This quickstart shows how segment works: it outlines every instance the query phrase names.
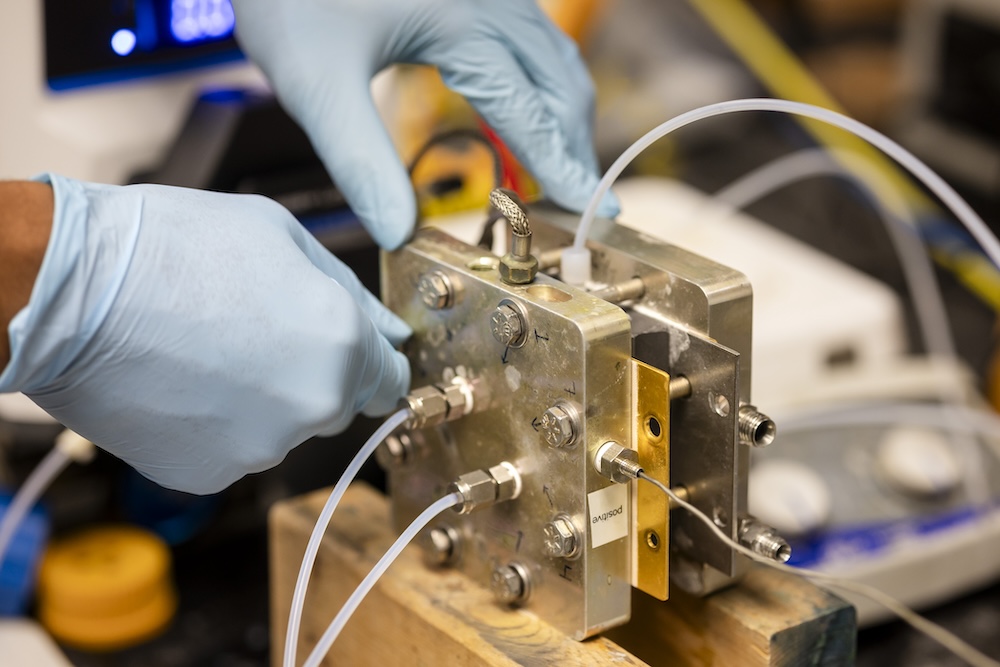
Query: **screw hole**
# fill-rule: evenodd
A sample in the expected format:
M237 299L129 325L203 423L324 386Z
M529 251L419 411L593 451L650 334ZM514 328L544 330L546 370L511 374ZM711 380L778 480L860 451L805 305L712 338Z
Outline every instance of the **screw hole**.
M649 436L654 439L659 439L662 434L662 428L660 422L656 417L651 415L648 418L646 422L646 428Z
M645 540L647 545L651 550L656 551L660 548L660 539L657 533L652 530L647 530L645 536Z
M730 405L729 401L725 395L712 393L709 394L709 401L714 411L721 417L728 417L730 410Z
M467 267L472 270L477 271L488 271L497 269L499 265L499 260L494 257L489 257L483 256L468 262Z
M726 512L721 508L717 507L713 509L713 522L720 528L725 529L728 525L728 516Z

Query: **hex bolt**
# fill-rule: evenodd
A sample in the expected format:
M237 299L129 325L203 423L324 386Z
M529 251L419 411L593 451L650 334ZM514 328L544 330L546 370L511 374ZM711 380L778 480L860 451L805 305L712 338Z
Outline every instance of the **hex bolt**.
M507 605L517 605L526 601L530 594L530 580L527 569L519 563L513 562L507 565L497 567L493 572L491 578L491 588L497 600L501 603Z
M417 290L424 305L433 310L442 310L450 307L454 301L454 290L450 278L441 271L431 271L420 276L417 285Z
M740 521L739 538L740 543L759 555L783 563L787 562L791 555L791 547L773 528L753 518L745 518Z
M543 549L546 555L553 558L571 558L578 553L580 542L576 528L568 518L560 515L545 525L543 529L544 544Z
M403 465L412 457L413 443L411 436L406 432L389 435L375 451L375 457L377 462L382 469L387 471Z
M740 407L738 413L738 425L739 439L741 444L757 447L766 447L774 441L776 434L776 425L768 416L758 411L755 406L747 404Z
M501 344L510 347L516 347L523 343L525 337L525 326L524 319L520 312L508 303L501 302L493 312L490 323L493 337Z
M539 424L539 431L549 446L557 448L569 447L575 443L579 427L579 414L574 407L564 402L560 402L547 409L543 414Z
M459 558L461 542L461 536L456 529L448 525L440 525L427 532L423 542L425 558L429 566L444 567L455 564Z

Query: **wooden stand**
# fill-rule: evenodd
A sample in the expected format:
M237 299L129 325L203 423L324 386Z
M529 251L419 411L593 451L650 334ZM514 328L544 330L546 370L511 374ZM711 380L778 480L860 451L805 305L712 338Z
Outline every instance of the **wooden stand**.
M675 592L666 604L634 591L632 622L607 634L582 643L566 638L527 610L508 610L497 605L488 590L453 570L430 570L423 564L419 549L413 545L404 552L362 604L333 647L324 664L356 666L424 665L459 666L573 665L625 667L631 665L853 665L856 626L853 606L803 580L763 569L752 571L740 585L701 600ZM298 655L300 665L346 599L394 539L386 498L368 486L354 485L345 495L320 549L306 599ZM322 491L276 504L270 517L272 664L280 666L291 599L302 555L328 491Z

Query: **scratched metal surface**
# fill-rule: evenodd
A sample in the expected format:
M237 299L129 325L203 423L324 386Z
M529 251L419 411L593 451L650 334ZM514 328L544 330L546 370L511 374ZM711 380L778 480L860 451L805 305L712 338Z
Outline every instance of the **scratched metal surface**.
M458 569L487 586L493 568L516 560L531 572L532 592L525 606L570 636L581 639L628 620L630 606L629 535L593 549L586 494L616 485L597 474L591 463L594 452L606 441L628 442L630 431L630 321L622 309L540 274L533 286L502 285L494 264L478 261L483 253L434 230L424 230L408 247L382 258L384 301L413 327L415 334L404 350L411 361L414 385L442 381L458 373L473 382L477 399L474 413L456 422L422 431L416 455L404 465L389 470L389 487L396 527L403 528L460 474L507 460L517 465L524 478L520 498L465 516L451 515L441 518L464 535ZM536 430L543 411L560 399L572 401L586 417L576 445L561 449L550 448ZM501 346L490 333L490 316L501 299L512 299L523 306L528 318L527 339L519 349ZM544 525L558 514L568 515L583 535L585 549L573 560L548 558L542 553ZM443 270L458 288L454 305L446 310L428 310L415 289L420 275L431 270ZM621 519L631 526L627 488Z

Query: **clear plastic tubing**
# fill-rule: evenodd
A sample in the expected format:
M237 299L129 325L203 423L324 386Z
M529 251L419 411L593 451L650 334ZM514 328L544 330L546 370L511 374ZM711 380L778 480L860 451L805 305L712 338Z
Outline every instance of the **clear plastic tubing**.
M812 176L833 175L851 180L876 207L900 261L928 353L959 363L945 305L934 270L920 237L912 211L884 176L864 157L847 150L814 148L795 152L777 159L739 179L715 194L718 200L740 210L773 191ZM943 409L940 419L952 422L952 427L947 429L963 452L966 482L969 495L990 509L992 501L987 472L975 440L959 426L959 414ZM956 400L948 386L942 384L939 395L942 403L951 403Z
M940 199L956 216L980 245L985 253L996 266L1000 268L1000 242L976 213L946 182L909 151L879 132L844 115L813 105L777 99L743 99L708 105L680 115L654 128L629 147L612 165L601 179L584 212L577 230L573 247L564 252L563 279L573 284L585 284L590 276L583 276L578 269L584 265L580 258L587 253L585 243L599 204L611 186L630 163L651 144L670 133L692 123L712 117L739 112L771 111L803 116L831 124L859 136L887 154L908 170ZM569 264L576 268L566 271ZM584 266L589 270L589 259Z
M304 667L318 667L344 627L366 595L403 550L437 515L462 501L459 493L453 493L439 499L422 512L402 533L355 590L331 623L304 664Z
M298 637L308 584L320 544L336 508L347 489L365 463L379 445L397 428L406 422L411 416L410 411L405 409L393 414L374 432L355 456L332 491L318 518L308 543L298 575L292 601L286 635L284 655L284 667L294 667Z
M0 521L0 565L2 565L8 549L22 521L54 479L68 466L72 459L62 448L55 446L49 452L33 470L23 485L19 488Z
M876 208L899 258L920 326L923 342L931 354L951 359L957 358L944 301L933 268L918 234L917 225L912 213L900 196L895 193L885 177L864 157L851 151L836 149L811 148L795 152L777 159L738 179L715 194L716 199L736 209L743 209L771 193L800 181L819 176L833 176L846 179L854 183ZM849 171L840 165L849 165Z

